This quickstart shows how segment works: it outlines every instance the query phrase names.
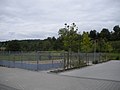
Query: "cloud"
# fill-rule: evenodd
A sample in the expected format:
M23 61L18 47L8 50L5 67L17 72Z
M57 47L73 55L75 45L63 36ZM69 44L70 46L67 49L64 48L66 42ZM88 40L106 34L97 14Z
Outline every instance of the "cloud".
M59 28L60 28L64 27L64 23L66 23L70 24L74 22L76 23L79 28L79 32L82 32L83 30L90 31L90 30L95 29L98 31L105 27L111 30L113 26L120 24L120 17L119 19L120 13L120 0L57 0L59 1L53 0L7 0L0 0L0 32L1 32L0 36L0 40L22 39L40 39L38 38L43 39L49 36L57 36L57 35Z

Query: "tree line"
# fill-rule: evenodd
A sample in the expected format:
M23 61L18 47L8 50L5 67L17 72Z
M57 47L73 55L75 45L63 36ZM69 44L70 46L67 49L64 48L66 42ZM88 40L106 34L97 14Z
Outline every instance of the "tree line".
M103 28L100 32L97 32L97 30L92 30L89 32L85 32L85 31L82 33L77 32L79 31L77 25L74 23L73 23L70 25L69 26L66 22L64 26L64 27L59 29L58 33L59 37L57 38L53 37L49 37L43 40L38 39L32 40L14 40L2 42L0 42L0 47L7 51L61 51L61 50L77 52L95 52L93 51L100 52L120 52L120 29L119 25L114 26L112 31L110 32L107 28Z

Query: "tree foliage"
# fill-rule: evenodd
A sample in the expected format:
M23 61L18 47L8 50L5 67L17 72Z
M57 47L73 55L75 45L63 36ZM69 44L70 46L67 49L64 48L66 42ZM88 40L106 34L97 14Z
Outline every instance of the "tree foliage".
M100 37L104 39L109 40L110 38L110 33L108 29L105 28L104 27L100 33Z
M117 25L113 28L114 32L112 35L113 35L113 40L120 40L120 29L119 25Z
M81 45L81 48L83 52L90 52L91 50L92 45L91 40L88 33L87 32L83 32Z
M59 33L60 37L63 38L63 41L65 49L70 50L68 49L73 49L74 51L74 47L75 48L77 44L76 39L77 41L78 36L77 32L78 30L75 24L76 23L72 23L72 25L68 26L70 25L65 24L65 27L60 29L58 33Z
M3 48L7 50L8 51L51 51L55 50L55 51L59 50L64 50L68 51L71 48L72 51L77 52L79 50L81 52L93 52L96 47L96 52L112 52L110 51L116 52L120 52L120 29L119 25L117 25L113 27L113 31L110 32L107 28L103 28L100 32L97 32L97 30L92 30L89 32L78 33L78 29L75 23L73 23L70 25L65 24L64 28L59 29L59 33L58 31L59 37L57 38L53 37L49 37L43 40L38 39L32 40L18 40L6 41L0 42L0 48Z
M97 31L95 30L91 30L90 33L90 35L89 35L91 39L95 40L98 36L97 33Z
M10 40L7 44L6 49L8 51L20 51L21 50L20 45L17 40L13 40L11 42Z

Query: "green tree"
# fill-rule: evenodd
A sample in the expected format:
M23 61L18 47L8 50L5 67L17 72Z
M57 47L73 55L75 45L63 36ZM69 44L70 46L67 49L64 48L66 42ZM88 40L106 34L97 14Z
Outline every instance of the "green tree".
M69 25L65 24L65 27L60 29L59 32L58 32L63 41L64 46L64 50L67 50L68 51L67 60L66 64L65 65L68 69L69 65L71 68L72 62L71 55L72 51L74 51L77 47L78 49L78 42L77 41L78 37L78 33L77 35L78 28L77 28L75 23L72 23L72 25Z
M21 49L19 42L17 40L13 40L11 42L10 40L7 44L6 49L8 51L20 51Z
M46 51L51 51L53 47L50 41L46 40L43 42L43 50Z
M84 32L83 32L81 45L81 48L83 52L87 52L86 53L91 51L92 43L91 42L91 38L90 38L88 33Z
M76 48L77 47L77 43L76 40L77 40L78 34L77 34L78 28L77 28L75 23L72 23L72 25L69 26L69 25L65 24L65 28L61 28L58 33L59 33L60 36L63 39L64 46L66 50L68 50L69 51L70 49L72 50L74 50L74 48ZM71 49L72 48L72 49Z
M97 33L96 30L91 30L90 33L90 39L91 37L94 41L97 37Z
M111 52L113 49L112 45L110 44L111 43L104 39L99 39L98 45L100 53L101 52Z
M120 53L120 41L112 41L110 42L113 48L113 51L119 53Z
M114 30L113 36L113 40L117 40L115 41L120 40L120 29L119 25L115 25L117 26L114 26L113 30Z
M105 43L105 48L104 48L106 52L111 52L113 50L112 45L108 42Z
M63 47L64 45L62 41L64 40L60 37L58 37L55 42L54 45L54 50L63 50L65 48Z
M110 40L111 36L111 35L108 29L105 28L104 27L100 33L100 37L104 39Z
M87 57L88 57L87 53L91 51L91 49L92 45L91 40L89 36L88 32L83 32L82 38L81 47L82 51L86 53L86 63L89 65L89 59Z

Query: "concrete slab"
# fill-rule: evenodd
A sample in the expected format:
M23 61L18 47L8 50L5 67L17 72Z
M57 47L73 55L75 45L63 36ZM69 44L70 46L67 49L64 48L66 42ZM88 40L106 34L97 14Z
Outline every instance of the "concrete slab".
M7 86L2 84L0 84L0 90L19 90L17 89L16 89L12 87Z
M100 79L111 80L120 81L120 61L114 60L104 63L91 66L80 69L69 71L61 73L60 74L60 75L64 75L78 77L80 77L93 78Z
M3 85L10 87L16 88L14 89L13 90L17 89L20 90L120 90L120 83L119 81L103 80L95 79L85 78L73 77L61 75L53 74L49 74L45 72L36 72L20 69L12 68L0 67L0 84ZM8 90L6 89L1 89L2 86L1 85L0 90Z

